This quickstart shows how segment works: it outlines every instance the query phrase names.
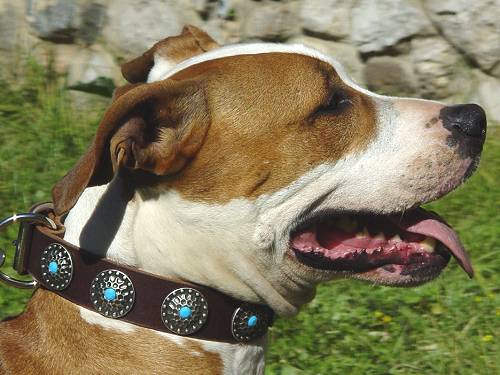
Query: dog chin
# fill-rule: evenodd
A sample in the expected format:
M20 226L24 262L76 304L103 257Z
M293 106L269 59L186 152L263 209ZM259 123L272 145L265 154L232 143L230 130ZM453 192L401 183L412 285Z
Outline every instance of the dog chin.
M377 268L373 270L362 273L352 273L349 277L382 285L394 287L413 287L421 285L433 280L440 275L441 271L445 268L448 262L447 258L442 258L433 264L406 266L392 264Z
M389 263L382 266L371 269L365 271L328 269L328 265L303 257L290 248L289 253L291 258L297 263L299 267L304 267L309 270L310 276L315 278L317 282L326 281L340 277L356 279L380 285L395 287L415 287L426 283L438 277L447 265L450 258L444 251L438 256L426 263L417 263L405 265Z

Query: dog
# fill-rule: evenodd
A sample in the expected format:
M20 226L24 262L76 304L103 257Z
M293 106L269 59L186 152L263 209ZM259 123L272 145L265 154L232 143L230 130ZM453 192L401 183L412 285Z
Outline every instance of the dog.
M65 215L65 240L104 258L173 280L200 284L246 302L268 305L278 316L292 316L314 297L316 284L345 276L384 285L415 286L438 277L452 255L470 276L474 270L455 232L438 215L425 211L419 206L442 197L465 181L476 170L485 138L486 122L485 112L475 104L448 106L434 101L383 96L367 91L351 81L337 61L306 46L264 43L240 44L222 47L201 30L187 25L179 36L165 38L141 56L124 65L122 71L129 84L117 90L87 152L53 189L54 211L59 216ZM0 324L0 374L263 374L266 337L242 344L203 340L152 330L81 307L42 287L36 290L23 314Z

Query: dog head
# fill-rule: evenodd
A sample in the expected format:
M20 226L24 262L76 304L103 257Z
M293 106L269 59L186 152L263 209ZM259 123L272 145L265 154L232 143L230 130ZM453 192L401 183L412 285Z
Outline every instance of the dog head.
M124 74L133 84L120 91L103 118L91 147L74 168L52 190L57 213L68 211L86 187L109 182L117 171L124 169L135 188L138 207L134 235L140 266L148 270L213 286L241 298L268 303L284 315L313 297L315 283L343 275L390 285L417 285L438 276L452 254L470 276L473 269L455 233L441 218L418 207L444 195L460 185L476 168L485 137L486 121L484 111L476 105L447 106L431 101L375 95L352 82L336 60L301 45L251 44L220 47L203 32L191 27L178 37L163 41L124 68Z

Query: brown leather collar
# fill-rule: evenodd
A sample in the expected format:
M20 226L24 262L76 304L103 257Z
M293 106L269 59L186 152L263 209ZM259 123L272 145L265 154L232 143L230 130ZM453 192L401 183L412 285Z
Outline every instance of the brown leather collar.
M39 285L80 306L99 312L98 307L109 302L103 294L106 287L114 287L119 292L120 286L95 282L95 278L104 271L104 277L109 270L118 271L126 275L133 286L134 300L125 315L117 318L139 326L169 333L179 334L193 338L230 343L247 342L263 336L273 321L274 315L272 310L267 306L246 303L210 288L204 286L170 280L130 267L122 265L105 258L100 258L63 240L61 234L45 227L31 224L24 226L25 249L23 262L24 266L23 273L29 273L38 281ZM190 288L191 294L203 297L208 309L201 311L204 307L197 303L187 301L192 297L177 293L177 300L164 302L166 296L175 297L175 292L182 288ZM70 266L72 273L70 282L61 290L56 290L60 285L57 275L65 270L67 278ZM60 256L51 257L50 250L57 249L71 258L71 266ZM190 318L184 317L191 312L195 318L197 308L199 313L193 324L185 324ZM202 311L206 312L206 320L201 324L199 318ZM174 319L164 323L163 317L170 314ZM184 309L182 319L180 309L185 305L190 305L189 309ZM96 288L92 289L92 285L103 286L96 295ZM112 310L119 315L124 312L116 308ZM193 333L185 334L195 326L197 330ZM100 313L104 315L107 310L103 309ZM47 266L52 260L51 269ZM106 316L112 317L113 311ZM115 296L111 290L111 297Z

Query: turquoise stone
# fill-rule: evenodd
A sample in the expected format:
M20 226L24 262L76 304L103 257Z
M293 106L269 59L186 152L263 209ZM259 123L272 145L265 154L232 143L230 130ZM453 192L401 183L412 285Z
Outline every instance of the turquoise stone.
M247 325L250 328L256 327L258 320L257 316L253 315L252 316L248 318Z
M117 293L116 295L116 290L112 288L108 288L104 290L104 299L108 301L112 301L116 299Z
M48 269L51 274L57 273L58 271L58 263L55 261L51 261L48 265Z
M180 308L178 313L180 318L182 319L186 319L192 316L192 312L191 308L187 306L184 306Z

